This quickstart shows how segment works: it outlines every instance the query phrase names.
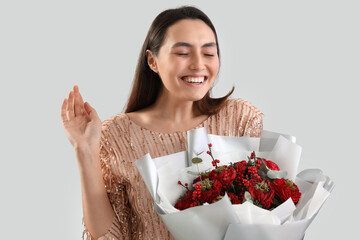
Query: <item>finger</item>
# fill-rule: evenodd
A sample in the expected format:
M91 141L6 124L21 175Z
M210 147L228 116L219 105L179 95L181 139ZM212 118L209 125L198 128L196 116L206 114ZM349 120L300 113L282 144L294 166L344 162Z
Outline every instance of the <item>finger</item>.
M82 115L83 101L77 85L76 84L73 88L74 96L74 110L75 116L77 116Z
M92 120L98 117L96 112L94 108L92 107L91 106L88 102L85 102L84 107L85 105L85 109L90 119L92 119Z
M76 84L74 87L74 91L76 99L77 99L79 104L80 104L81 107L79 107L80 111L81 116L82 115L87 115L85 114L86 112L84 109L84 102L82 96L79 91L79 88ZM77 109L76 111L77 106L75 106L75 113L77 113Z
M71 119L75 118L73 106L74 102L73 92L72 90L69 94L69 97L67 103L67 112L68 120L73 120Z
M92 111L92 108L88 102L85 102L84 104L84 108L87 114L90 116Z
M61 116L62 122L64 122L68 121L68 118L66 113L67 109L67 100L66 97L63 101L61 108Z
M90 115L88 113L85 106L86 103L85 102L81 110L82 111L82 115L85 116L88 121L91 121Z
M76 96L78 96L81 103L83 106L84 102L83 99L79 91L79 88L76 84L73 89L74 89L74 93L78 93L78 95Z

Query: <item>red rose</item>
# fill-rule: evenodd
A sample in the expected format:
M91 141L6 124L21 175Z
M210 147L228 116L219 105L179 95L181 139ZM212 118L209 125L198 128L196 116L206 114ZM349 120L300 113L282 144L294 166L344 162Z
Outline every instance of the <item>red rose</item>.
M280 179L275 179L272 184L276 194L280 199L283 203L284 202L289 198L291 197L295 205L297 204L301 196L301 194L296 184L290 180L286 180L282 178Z
M212 186L217 192L218 190L219 194L222 188L222 183L221 185L220 181L216 180L215 179Z
M267 209L269 209L272 203L273 203L273 199L275 192L273 188L271 187L271 183L267 180L250 179L249 186L248 188L249 192L253 198L255 203L257 202L261 204L262 208Z
M221 183L217 180L213 180L215 181L208 181L208 183L212 185L208 186L204 186L203 190L201 192L200 200L203 202L212 203L215 201L220 194L222 187Z
M209 177L212 180L219 180L225 190L227 190L233 182L236 176L236 172L234 168L231 166L222 166L211 171Z
M269 160L263 159L265 163L265 164L269 169L273 170L280 171L280 169L277 164L276 164L273 162Z
M210 203L216 202L215 201L218 197L219 195L220 197L220 192L215 191L217 190L212 189L210 190L208 190L201 193L201 197L200 200L205 203L205 202Z

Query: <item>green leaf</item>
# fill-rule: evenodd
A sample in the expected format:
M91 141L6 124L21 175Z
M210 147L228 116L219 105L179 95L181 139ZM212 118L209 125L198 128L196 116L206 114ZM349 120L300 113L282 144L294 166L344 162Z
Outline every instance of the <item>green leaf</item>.
M253 200L253 198L251 194L247 191L246 190L244 196L246 200Z
M244 201L242 202L248 201L252 203L253 203L253 198L249 192L247 191L245 191L244 196Z
M269 178L267 174L270 169L269 170L262 159L261 162L260 168L258 172L259 176L263 179L267 179Z
M265 170L267 171L262 171L261 168L258 172L258 174L262 179L266 179L270 178L267 176L267 172L269 171Z
M267 173L267 175L270 179L274 179L285 178L287 176L287 172L285 171L279 171L269 170Z
M202 159L198 157L194 157L192 160L193 165L194 164L198 164L202 162L203 160Z

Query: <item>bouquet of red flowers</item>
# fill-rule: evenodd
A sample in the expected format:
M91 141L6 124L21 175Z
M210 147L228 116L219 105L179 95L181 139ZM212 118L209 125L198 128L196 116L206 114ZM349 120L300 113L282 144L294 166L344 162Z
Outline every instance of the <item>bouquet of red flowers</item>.
M192 207L202 205L206 203L210 204L222 199L226 192L232 204L239 204L248 201L259 207L270 210L274 209L290 198L296 206L301 196L299 189L295 183L289 179L285 179L287 173L280 170L277 164L264 158L256 157L255 152L252 152L248 160L244 160L227 165L219 166L220 160L214 158L211 149L213 144L209 144L209 149L206 153L211 156L214 170L198 173L199 176L193 180L194 189L190 190L188 182L184 184L180 181L177 182L186 189L186 193L175 203L175 208L182 210ZM202 158L196 157L192 159L193 164L198 164L202 162Z
M329 195L334 185L330 178L322 173L320 169L306 169L298 174L297 169L301 153L301 147L295 143L295 139L290 136L264 131L260 138L240 137L229 137L207 134L205 128L188 131L188 147L187 151L177 153L153 159L148 154L139 159L135 163L154 200L154 208L176 240L199 239L217 240L254 239L280 240L295 239L302 240L306 230Z

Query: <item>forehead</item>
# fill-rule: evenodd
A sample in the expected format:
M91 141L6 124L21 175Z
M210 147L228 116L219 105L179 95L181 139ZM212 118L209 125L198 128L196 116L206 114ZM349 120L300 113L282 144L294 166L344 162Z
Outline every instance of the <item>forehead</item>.
M163 46L168 45L172 45L177 42L186 42L195 45L199 44L200 45L207 43L212 42L216 43L215 35L211 28L204 22L201 20L185 19L177 22L169 27L166 33L164 41Z

